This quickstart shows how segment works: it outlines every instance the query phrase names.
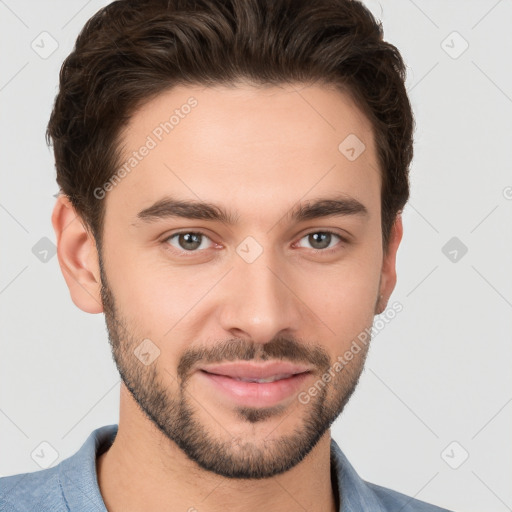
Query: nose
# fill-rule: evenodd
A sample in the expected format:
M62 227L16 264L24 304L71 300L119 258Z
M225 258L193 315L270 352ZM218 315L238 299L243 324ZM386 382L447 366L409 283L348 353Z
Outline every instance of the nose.
M264 251L255 261L249 263L235 256L234 267L224 283L220 309L220 319L221 327L232 336L240 338L248 338L257 343L265 343L271 341L275 336L294 335L301 330L301 322L305 321L306 308L300 298L294 293L293 279L290 272L284 272L281 265L273 258L270 251Z

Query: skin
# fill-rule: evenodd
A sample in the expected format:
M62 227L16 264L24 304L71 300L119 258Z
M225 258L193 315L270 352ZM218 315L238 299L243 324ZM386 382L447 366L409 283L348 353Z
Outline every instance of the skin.
M57 236L59 262L74 304L87 313L105 313L113 354L122 377L118 434L111 448L97 460L98 483L108 511L246 511L339 510L330 476L330 424L340 413L356 387L368 351L366 346L306 405L290 396L273 409L242 408L204 382L196 370L198 364L228 360L228 346L235 360L283 359L308 361L313 368L300 390L307 391L348 348L357 335L372 325L374 315L383 311L396 283L396 253L402 237L401 217L395 220L387 253L382 252L380 177L371 124L346 94L325 85L274 86L260 89L242 83L236 87L178 87L157 96L134 114L121 135L125 158L140 147L156 127L193 95L199 103L125 178L107 193L103 248L100 256L92 236L65 197L58 197L51 219ZM136 214L167 194L185 200L200 200L216 203L237 214L237 224L228 225L218 221L170 218L145 224ZM294 223L285 215L298 203L331 196L337 192L355 198L365 206L369 214L325 217ZM349 161L337 148L349 134L356 134L367 148L355 161ZM144 365L132 353L143 339L150 339L161 353L150 365ZM187 255L181 237L168 238L180 230L205 233L199 249ZM259 257L249 264L235 250L250 235L264 250ZM307 235L328 229L348 238L348 244L334 236L324 245L338 250L325 254ZM180 365L189 354L196 354L195 364L180 374ZM256 478L238 478L227 474L235 468Z

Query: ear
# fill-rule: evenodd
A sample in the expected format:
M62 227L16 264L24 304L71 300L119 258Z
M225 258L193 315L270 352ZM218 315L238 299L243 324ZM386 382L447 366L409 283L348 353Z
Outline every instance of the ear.
M381 274L379 301L378 299L375 314L380 314L386 309L388 301L395 287L397 278L396 273L396 254L403 235L403 229L401 213L396 216L391 232L387 252L384 253Z
M104 312L101 298L101 284L98 255L94 237L85 228L81 218L76 213L68 197L60 194L52 212L52 223L56 236L58 261L71 295L72 300L77 307L86 312L94 314Z

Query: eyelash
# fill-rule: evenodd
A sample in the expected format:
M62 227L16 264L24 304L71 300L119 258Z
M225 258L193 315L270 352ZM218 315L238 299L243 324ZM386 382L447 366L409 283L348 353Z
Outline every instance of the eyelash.
M179 250L169 245L169 240L182 234L193 234L200 235L209 239L211 238L206 233L199 231L186 230L174 233L164 239L163 242L165 249L180 257L192 257L205 250L186 251L184 250ZM345 238L336 232L326 229L322 230L317 230L309 232L302 236L299 241L308 236L316 233L329 234L339 238L341 244L347 244L350 242ZM310 249L315 254L330 254L339 250L340 250L339 243L334 246L334 247L326 249Z

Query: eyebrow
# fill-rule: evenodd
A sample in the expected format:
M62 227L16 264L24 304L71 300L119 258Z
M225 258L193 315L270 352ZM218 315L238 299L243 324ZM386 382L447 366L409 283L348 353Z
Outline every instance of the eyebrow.
M235 225L240 217L218 205L208 202L181 200L166 196L138 213L136 218L142 220L144 224L171 218L182 218L200 220L217 221L229 225ZM300 203L283 216L292 221L299 222L320 218L339 216L358 216L363 218L368 216L368 210L361 202L349 196L342 195L337 197L321 198L311 201Z

